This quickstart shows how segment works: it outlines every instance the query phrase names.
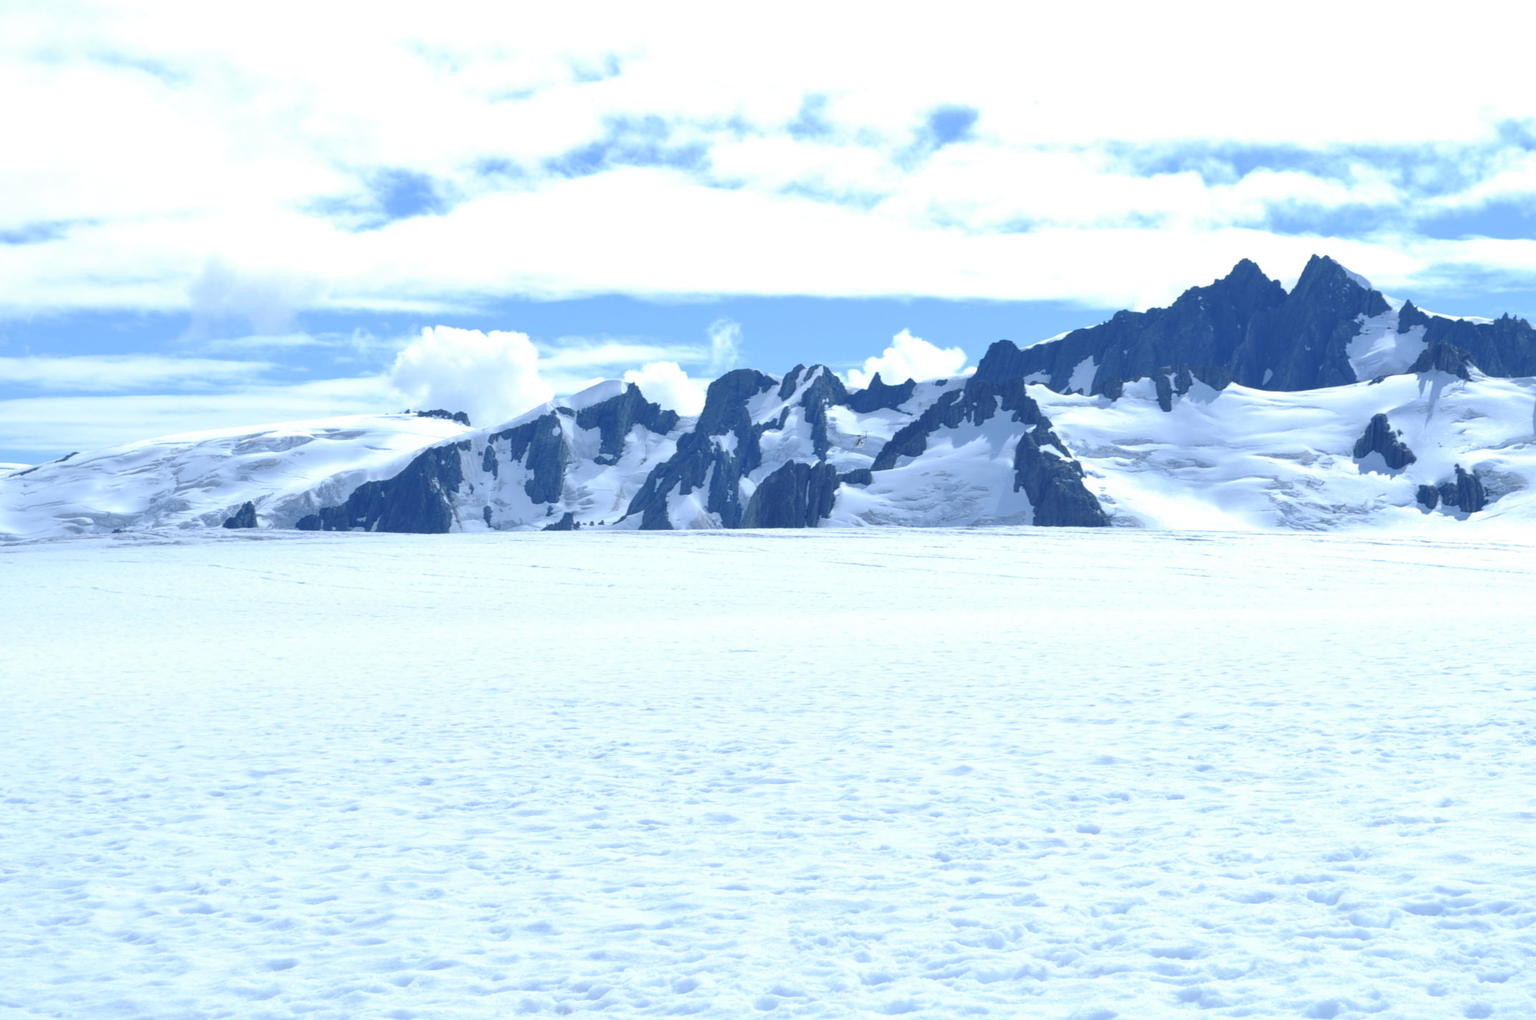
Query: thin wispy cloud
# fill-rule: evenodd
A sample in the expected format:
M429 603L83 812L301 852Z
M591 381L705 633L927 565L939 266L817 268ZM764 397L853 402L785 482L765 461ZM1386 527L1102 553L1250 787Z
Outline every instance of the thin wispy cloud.
M0 387L41 389L58 392L108 392L165 387L204 389L253 380L271 371L275 367L271 362L131 354L127 355L101 355L0 357Z

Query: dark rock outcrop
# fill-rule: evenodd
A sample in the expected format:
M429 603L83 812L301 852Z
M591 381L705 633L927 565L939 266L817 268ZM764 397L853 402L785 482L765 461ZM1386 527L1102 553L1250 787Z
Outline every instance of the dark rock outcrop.
M463 482L460 453L470 449L470 443L465 441L430 448L417 455L401 473L390 479L366 483L354 491L342 505L324 508L299 520L295 526L301 530L347 531L352 530L409 533L447 533L454 520L452 497Z
M742 518L741 528L800 528L815 527L819 521L829 516L835 500L835 492L839 482L837 471L825 462L812 465L801 462L788 462L768 475L753 492Z
M1458 349L1485 374L1498 377L1520 377L1536 375L1536 330L1526 320L1505 315L1492 322L1476 322L1432 316L1426 318L1424 340L1432 347L1441 343Z
M579 428L600 430L600 452L596 459L596 463L608 465L617 463L623 453L627 436L634 426L640 425L657 434L666 434L676 427L679 418L676 412L662 409L659 404L647 401L637 386L631 383L620 395L582 409L576 413L575 420Z
M579 530L581 525L575 521L574 513L568 511L555 523L544 526L542 530L547 532L556 531L572 531Z
M841 484L862 487L871 484L873 480L872 470L865 468L849 470L841 474L839 479Z
M916 385L915 381L910 378L900 385L887 385L882 380L880 374L876 372L867 387L849 395L846 402L848 407L858 413L867 413L881 409L895 409L911 398Z
M744 510L740 497L740 479L761 464L760 435L768 429L780 427L782 422L753 423L747 405L752 398L775 387L775 379L750 369L739 369L721 376L708 386L704 408L693 431L679 437L675 454L651 471L629 505L625 516L641 515L641 530L666 530L674 526L667 513L667 499L674 491L685 496L708 485L703 506L708 512L718 514L722 527L740 528Z
M1453 479L1441 483L1437 486L1419 486L1416 495L1417 501L1431 511L1439 504L1468 513L1478 512L1486 507L1490 501L1485 487L1475 473L1466 472L1460 465L1456 465Z
M818 460L824 460L831 448L827 417L827 407L845 405L849 398L848 392L838 377L824 366L812 366L811 372L817 373L809 384L805 385L800 402L806 421L811 425L813 448Z
M222 527L226 529L246 529L258 527L255 508L253 501L246 501L237 511L223 522Z
M1415 462L1417 458L1400 439L1400 433L1392 429L1387 414L1377 414L1372 417L1365 430L1354 446L1354 457L1358 462L1373 453L1381 454L1389 470L1400 470Z
M414 413L419 417L425 417L450 420L466 426L471 426L471 420L465 411L451 412L445 409L433 409L431 410L419 410Z
M1398 314L1398 323L1396 331L1399 335L1409 333L1414 327L1427 325L1431 318L1409 300L1404 303Z
M1421 373L1433 371L1445 372L1463 380L1470 380L1470 370L1474 365L1473 359L1466 351L1448 342L1438 340L1429 343L1410 367L1408 371L1412 373Z
M555 411L489 436L485 460L499 456L498 443L505 443L506 458L511 462L521 462L531 475L524 484L524 489L530 500L540 503L554 503L560 498L568 459L567 446L558 416L560 412Z
M1018 438L1014 459L1015 491L1024 491L1032 505L1035 525L1103 527L1109 522L1096 498L1085 488L1082 467L1074 460L1035 401L1027 395L1022 377L1003 377L1004 369L995 365L985 378L979 370L962 389L947 392L918 418L896 432L874 460L873 471L894 469L902 456L917 457L925 453L930 435L942 428L955 428L964 423L981 426L999 411L1010 412L1012 421L1025 426Z
M1455 467L1454 480L1441 483L1438 487L1440 502L1447 506L1454 507L1466 513L1478 512L1486 507L1488 500L1486 491L1482 483L1475 474L1467 472L1458 463Z

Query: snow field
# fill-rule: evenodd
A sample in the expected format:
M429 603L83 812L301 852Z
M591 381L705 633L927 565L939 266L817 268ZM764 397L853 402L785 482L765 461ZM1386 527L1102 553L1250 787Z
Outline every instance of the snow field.
M1536 725L1533 548L1520 543L1327 535L871 529L791 533L608 533L424 536L187 533L113 536L0 546L0 674L8 717L0 764L0 1014L79 1017L497 1017L525 1014L1094 1017L1526 1017L1536 996Z

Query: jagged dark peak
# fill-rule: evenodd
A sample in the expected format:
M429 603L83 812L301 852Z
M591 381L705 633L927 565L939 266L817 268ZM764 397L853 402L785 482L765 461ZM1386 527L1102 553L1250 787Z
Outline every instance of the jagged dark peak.
M1252 279L1262 281L1270 280L1255 261L1247 258L1241 258L1233 267L1226 276L1217 282L1242 282Z
M1280 283L1266 276L1257 264L1246 258L1239 261L1228 274L1207 285L1192 287L1183 292L1167 309L1153 309L1148 313L1118 312L1112 321L1123 316L1135 317L1162 312L1177 312L1188 306L1214 302L1247 313L1276 305L1284 298L1285 292Z
M1430 320L1430 316L1417 307L1411 300L1406 300L1398 314L1397 334L1404 334L1417 326L1427 325Z
M1361 307L1365 314L1377 315L1390 309L1383 296L1360 277L1329 256L1314 254L1309 260L1290 295L1291 300L1313 304L1323 304L1333 307L1348 305Z
M887 385L882 380L878 370L871 379L868 386L849 395L846 405L858 413L867 413L880 409L895 409L910 399L916 386L916 381L910 378L900 385Z
M738 369L725 373L707 387L705 404L695 430L702 435L717 435L730 431L739 423L750 424L745 405L753 397L774 387L778 380L752 369Z
M1029 370L1026 363L1025 349L1019 347L1010 340L1002 339L991 344L980 361L972 378L1000 382L1025 375ZM1046 346L1042 344L1028 350L1037 350ZM1070 340L1070 336L1062 340ZM1080 333L1085 331L1074 331Z
M630 382L620 394L585 407L575 413L577 427L584 429L598 429L600 433L600 446L599 463L615 463L622 454L626 438L634 425L641 425L652 432L663 434L669 432L677 425L679 418L676 412L661 408L659 404L647 401L637 385Z
M1429 343L1409 368L1409 373L1421 373L1435 371L1445 372L1463 380L1470 380L1470 370L1475 364L1470 354L1465 350L1449 342L1437 340Z
M778 399L787 400L794 392L798 385L801 374L805 371L805 365L797 364L783 377L778 393Z
M826 366L817 364L809 367L802 378L804 389L800 402L802 406L810 407L814 403L824 406L845 404L848 399L848 392L841 379Z

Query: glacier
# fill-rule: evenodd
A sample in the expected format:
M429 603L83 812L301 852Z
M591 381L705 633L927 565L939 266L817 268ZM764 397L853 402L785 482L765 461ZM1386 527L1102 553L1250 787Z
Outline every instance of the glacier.
M27 1017L499 1017L525 1015L1156 1017L1518 1017L1536 1000L1536 876L1530 849L1536 816L1532 544L1489 537L1000 527L415 535L206 529L127 533L0 545L0 676L8 709L0 756L0 1014Z

